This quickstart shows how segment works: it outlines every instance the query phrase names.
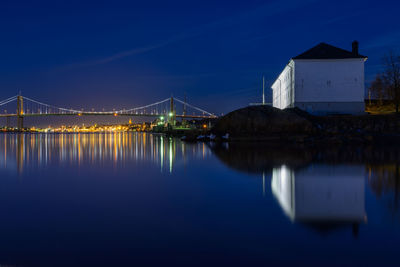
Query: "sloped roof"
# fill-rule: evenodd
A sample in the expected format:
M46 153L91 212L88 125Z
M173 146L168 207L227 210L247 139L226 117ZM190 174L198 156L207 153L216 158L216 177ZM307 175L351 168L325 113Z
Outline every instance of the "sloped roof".
M353 52L342 49L325 43L321 43L316 46L295 57L291 58L294 59L337 59L358 58L366 58L368 57L358 54L353 54Z

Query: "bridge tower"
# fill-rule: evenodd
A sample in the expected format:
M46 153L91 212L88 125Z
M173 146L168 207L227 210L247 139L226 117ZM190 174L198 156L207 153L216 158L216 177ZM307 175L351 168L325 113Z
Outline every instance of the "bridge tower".
M186 93L185 92L184 99L183 114L182 122L182 126L185 126L185 128L187 124L185 118L185 117L187 114L187 107L186 103L187 103Z
M168 115L169 115L169 121L170 125L175 126L176 118L176 112L174 106L174 101L173 96L171 96L170 101L170 111Z
M23 113L24 115L23 108L23 97L20 95L18 95L17 100L17 126L18 130L22 130L23 128Z

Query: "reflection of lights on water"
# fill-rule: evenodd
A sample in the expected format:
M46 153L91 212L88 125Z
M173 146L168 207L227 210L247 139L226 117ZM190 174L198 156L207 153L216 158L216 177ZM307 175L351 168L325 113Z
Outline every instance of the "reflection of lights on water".
M173 161L173 152L172 139L169 139L169 169L170 173L172 173Z
M4 152L5 150L4 157L5 157L4 160L4 167L7 168L7 151L8 153L7 148L7 143L6 136L8 135L4 134L4 142L3 140L4 144Z
M263 196L265 196L265 174L263 171L262 178L262 182L263 192Z
M163 139L165 138L161 137L160 140L160 153L161 161L160 159L161 165L161 172L163 169L164 153L164 146Z
M113 133L92 133L88 134L84 133L70 134L23 134L19 135L13 134L5 134L0 143L0 168L8 168L9 162L19 166L21 172L24 165L30 165L45 166L49 164L77 164L75 165L106 163L109 162L115 167L123 166L128 161L149 161L158 164L162 171L165 165L165 160L168 160L168 171L172 173L174 166L184 164L188 157L206 157L209 153L207 146L200 143L187 145L183 143L178 139L170 138L166 139L163 136L150 134L118 132ZM177 144L180 149L176 150Z

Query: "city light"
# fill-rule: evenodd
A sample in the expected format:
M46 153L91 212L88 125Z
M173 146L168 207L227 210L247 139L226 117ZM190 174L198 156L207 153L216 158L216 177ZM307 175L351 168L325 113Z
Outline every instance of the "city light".
M44 131L49 132L73 132L77 131L88 132L108 131L121 130L104 127L94 127L94 129L88 129L88 127L76 128L72 128L68 126L57 128L46 128L24 127L24 117L36 115L43 116L65 116L72 115L80 117L87 115L112 116L116 117L125 115L132 116L138 116L142 115L148 117L152 117L154 120L149 127L143 127L152 129L155 125L157 127L156 131L164 131L163 127L174 127L187 126L186 120L181 123L176 124L176 118L191 118L195 119L200 118L216 118L216 116L197 107L191 106L194 110L201 111L202 115L197 114L193 111L193 115L186 113L186 102L176 99L176 101L184 105L184 109L183 114L176 111L174 106L160 110L154 109L154 107L160 107L168 102L173 103L173 98L147 105L139 108L116 110L115 108L111 111L107 111L97 112L95 108L85 109L90 111L84 111L83 107L80 110L54 107L53 105L47 104L19 95L11 98L0 101L0 106L13 102L12 105L17 105L16 113L8 113L8 109L3 109L5 114L0 114L7 119L6 124L5 128L0 126L0 131L25 131L40 132ZM17 118L17 127L9 127L10 118ZM125 126L131 126L135 125L131 117ZM192 124L195 128L199 129L203 128L202 124ZM129 130L131 130L136 127L130 127ZM208 126L203 129L209 129ZM25 106L25 113L23 108ZM151 109L149 113L149 106Z
M25 129L25 131L33 132L58 133L77 133L81 132L88 133L116 132L146 132L151 131L153 127L158 124L146 123L131 123L133 124L109 125L99 125L95 124L91 126L85 126L84 124L81 126L76 125L70 126L64 125L56 127L49 126L45 128L39 128L33 126ZM8 130L7 129L0 127L0 131ZM13 131L13 128L7 128L12 131Z

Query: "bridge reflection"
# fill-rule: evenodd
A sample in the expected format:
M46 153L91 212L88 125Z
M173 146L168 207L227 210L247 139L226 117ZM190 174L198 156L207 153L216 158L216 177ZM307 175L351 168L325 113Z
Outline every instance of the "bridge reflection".
M121 132L114 133L66 134L13 134L5 133L1 135L0 148L0 166L9 171L14 170L21 174L28 168L44 167L48 165L73 165L90 164L94 166L99 165L109 165L112 167L120 167L137 162L150 162L158 167L162 171L172 172L175 165L183 164L192 157L205 157L211 153L206 145L202 144L187 144L176 139L145 133Z

